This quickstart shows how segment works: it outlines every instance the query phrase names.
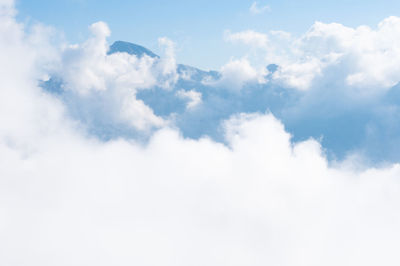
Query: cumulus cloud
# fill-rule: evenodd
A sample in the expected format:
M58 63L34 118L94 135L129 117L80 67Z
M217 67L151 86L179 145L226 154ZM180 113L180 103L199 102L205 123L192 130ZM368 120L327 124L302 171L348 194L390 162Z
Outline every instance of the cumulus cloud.
M399 144L398 132L399 112L398 99L399 67L397 58L399 54L397 43L400 39L398 32L400 26L398 17L390 17L383 20L375 27L361 26L354 28L337 23L329 23L315 22L307 32L299 36L280 31L273 31L259 34L264 35L268 40L265 46L255 50L249 49L245 55L251 68L260 69L267 67L269 72L259 85L265 88L263 92L257 90L257 86L253 85L252 99L241 94L242 100L236 100L243 106L242 110L271 110L281 119L297 139L304 139L311 135L322 140L326 148L341 158L354 153L363 154L374 161L398 161L399 157L398 152L391 148ZM243 36L249 31L230 33L230 35ZM255 100L261 97L265 103ZM252 43L248 42L249 47L255 47ZM243 87L249 83L242 83Z
M62 97L42 90L37 84L44 70L37 71L39 54L21 25L16 22L11 11L0 14L0 252L0 265L134 265L344 265L398 265L400 185L400 166L395 164L380 168L355 169L351 160L331 166L319 142L312 139L294 142L282 123L270 113L236 114L222 124L226 145L205 137L195 140L182 137L180 131L164 124L144 143L138 140L121 138L105 141L88 134L81 125L90 121L78 120L67 111L72 100L76 109L83 109L97 101L108 106L112 114L129 113L128 118L143 117L143 109L134 102L136 90L148 89L164 77L159 71L159 64L146 56L141 59L125 54L107 55L105 40L110 31L102 21L91 26L92 35L85 43L66 47L60 56L59 67L52 70L64 80L66 94ZM240 73L229 69L239 69L254 80L258 75L244 62L233 62L224 72ZM114 121L114 117L103 111L102 118ZM130 110L121 111L121 104Z
M252 14L261 14L272 10L271 9L268 5L266 5L261 6L257 3L259 2L253 2L249 9Z
M231 59L229 62L222 66L220 71L221 75L219 79L215 80L208 80L203 83L215 86L220 86L236 91L240 90L245 84L254 83L265 83L264 75L268 74L267 73L267 69L264 68L258 69L252 66L247 58L243 58L239 59Z
M389 88L397 84L400 78L398 74L399 65L398 55L399 57L398 45L399 39L400 19L396 17L389 17L380 22L375 30L366 26L352 28L336 23L327 24L320 22L315 23L308 32L297 38L292 38L287 34L279 34L280 38L279 43L266 41L278 32L275 31L267 34L250 31L239 32L230 34L228 40L240 40L247 45L263 47L268 51L264 54L266 62L279 64L281 68L274 78L281 81L287 86L303 89L307 89L313 86L321 71L335 67L345 69L346 75L341 77L346 86L354 88L363 88L369 91L374 88ZM298 71L295 69L303 69Z
M156 133L145 147L121 140L105 143L89 141L81 136L54 136L43 141L39 150L23 158L18 150L2 145L2 181L0 201L3 219L0 244L3 254L0 260L5 264L52 265L56 264L87 263L106 266L110 263L131 264L142 263L172 265L188 265L197 256L195 264L230 265L234 261L238 263L295 265L314 264L335 265L350 262L355 264L374 265L384 258L386 266L398 264L396 244L399 236L397 211L399 207L399 166L378 170L373 169L359 173L343 169L329 168L318 143L312 140L293 145L282 125L272 115L240 115L225 123L230 148L204 138L198 141L182 139L175 130L164 129Z
M155 115L153 111L140 100L136 99L136 94L138 90L148 89L158 86L168 89L176 83L178 77L176 66L173 42L164 37L159 40L160 46L165 47L164 57L154 58L148 56L138 57L124 53L118 53L108 54L108 48L107 37L111 34L110 30L104 22L96 22L89 27L91 35L84 43L67 46L61 53L61 63L53 69L52 75L62 82L63 91L62 96L68 103L72 103L71 109L74 114L82 120L89 121L89 126L95 130L107 126L118 127L122 124L126 125L133 130L146 131L167 124L165 120ZM75 105L80 101L79 108Z

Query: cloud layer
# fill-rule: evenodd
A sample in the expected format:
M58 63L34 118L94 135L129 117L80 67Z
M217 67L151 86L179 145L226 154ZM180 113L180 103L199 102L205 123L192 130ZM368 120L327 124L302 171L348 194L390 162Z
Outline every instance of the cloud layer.
M248 53L238 58L231 58L219 71L219 76L192 83L177 82L177 89L194 89L202 94L202 111L187 113L178 108L159 108L159 102L180 104L175 100L164 95L169 94L153 88L152 93L141 92L137 95L160 116L165 118L174 113L175 122L186 137L196 138L206 134L219 141L223 141L219 124L237 112L261 112L270 111L283 122L296 141L313 137L321 141L331 159L338 160L353 156L376 163L389 162L397 162L400 158L397 148L400 143L399 135L400 129L397 125L400 123L398 62L398 45L400 24L397 16L384 19L375 29L364 26L352 28L336 23L326 24L317 21L304 35L296 36L280 31L262 33L251 30L236 32L225 31L224 39L234 45L242 44L249 47ZM151 95L162 95L156 102ZM200 127L196 121L204 121Z
M259 100L295 99L296 104L280 110L284 121L290 121L290 111L302 114L315 105L320 90L311 88L298 100L297 93L272 84L284 73L286 65L270 66L261 77L248 60L241 59L231 62L221 70L221 77L207 82L221 82L215 87L204 86L197 88L179 87L192 83L179 77L173 54L173 43L166 38L159 41L168 48L160 60L121 53L108 55L106 39L110 32L106 24L99 21L90 27L91 36L82 44L53 48L55 53L43 58L44 48L51 46L46 28L29 31L15 21L12 3L1 1L0 9L0 264L5 265L205 265L398 265L400 184L400 166L396 164L375 168L364 165L360 171L356 160L351 158L336 164L328 160L323 147L313 138L295 142L281 121L270 112L242 112L238 99L260 95L270 95ZM185 126L208 124L196 119L217 114L217 108L228 110L214 122L219 124L224 145L207 136L200 138L184 138ZM183 113L161 115L137 96L140 92L161 93L183 103ZM92 129L108 128L146 132L147 142L119 133L106 142ZM38 82L44 75L62 80L61 93L49 92L40 87ZM241 86L231 89L228 81L237 77L239 65L244 65L251 82L239 81ZM361 112L370 103L363 97L359 104ZM185 119L192 119L193 123L179 124ZM352 88L360 84L345 84ZM382 89L388 89L383 81Z
M341 69L342 73L336 73L335 78L340 78L347 87L361 90L366 94L377 88L382 89L389 88L399 83L399 49L398 51L400 21L399 17L388 17L378 24L376 30L366 26L360 26L356 28L352 28L336 23L326 24L318 21L310 28L308 32L297 38L282 32L261 33L253 31L246 31L227 34L227 41L240 41L247 45L262 47L267 51L264 56L266 61L282 66L274 75L275 80L282 82L286 86L302 89L309 89L314 86L318 86L318 80L327 78L328 71ZM273 42L267 41L274 38Z

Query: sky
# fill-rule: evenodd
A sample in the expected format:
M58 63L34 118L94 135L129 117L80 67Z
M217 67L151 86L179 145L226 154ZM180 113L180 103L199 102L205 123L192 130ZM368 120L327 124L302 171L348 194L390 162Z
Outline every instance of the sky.
M87 1L55 2L0 0L0 266L111 265L178 266L182 265L237 266L279 265L284 266L399 265L400 227L400 21L395 2L375 3L366 1L306 2L209 2L212 9L205 8L205 4L171 1L163 7L148 0L135 6L133 1L107 6L103 3ZM129 54L119 46L109 49L113 41L120 39L141 44L161 55L155 56L129 44Z
M226 0L214 1L209 0L199 1L156 1L152 0L144 1L127 1L123 0L109 1L79 0L62 0L58 1L44 0L31 1L23 0L17 0L20 20L30 22L41 22L55 27L64 32L68 40L72 42L81 42L88 36L87 25L100 20L107 22L112 30L109 42L120 40L133 42L147 47L158 52L157 39L161 37L167 37L174 40L177 44L177 57L179 62L206 69L218 69L232 56L237 56L243 53L244 48L233 45L226 45L223 37L225 30L240 31L250 28L262 32L267 32L271 30L281 30L290 32L294 34L303 34L317 20L325 23L338 22L350 27L356 27L360 25L368 25L373 27L384 18L391 16L399 16L400 5L399 1L389 0L376 1L372 0L345 0L329 1L307 0L303 1L287 0L258 1L256 7L270 7L257 13L251 11L251 7L254 1L248 0L230 1Z

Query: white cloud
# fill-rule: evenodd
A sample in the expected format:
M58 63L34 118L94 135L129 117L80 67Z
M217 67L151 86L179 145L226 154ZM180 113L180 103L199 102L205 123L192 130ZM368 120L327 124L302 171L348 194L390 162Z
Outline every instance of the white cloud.
M298 38L294 38L287 34L278 34L274 31L268 34L246 31L228 34L228 40L239 40L248 45L252 46L256 45L265 48L264 56L266 64L273 63L280 65L280 73L276 73L275 78L286 86L302 89L308 89L313 86L316 79L327 69L331 69L336 66L345 76L336 75L336 78L340 78L349 88L362 89L364 94L373 94L376 88L386 89L392 87L400 81L399 47L400 37L400 19L396 17L389 17L381 22L375 30L365 26L354 28L347 27L337 23L328 24L317 22L304 34Z
M202 95L201 93L194 90L184 91L186 90L180 90L176 92L177 97L178 97L185 100L188 100L187 107L187 109L192 109L196 107L200 104L202 103Z
M244 31L235 33L230 33L229 31L225 32L225 40L232 42L242 42L242 43L247 45L252 46L259 48L264 48L267 46L268 42L268 35L264 34L250 30L246 30L248 31Z
M307 56L312 60L318 60L322 66L327 67L333 64L339 64L348 71L344 78L349 86L356 87L361 87L366 89L379 87L380 88L388 88L395 85L400 79L400 76L396 74L400 66L397 62L397 58L399 54L398 44L399 40L400 24L398 18L391 17L381 22L376 30L363 26L353 29L336 23L328 24L317 22L313 26L299 41L299 49L301 49L302 57ZM335 56L335 60L326 59L331 58Z
M322 70L323 66L319 60L315 59L313 60L308 60L304 62L298 62L287 65L281 66L278 70L274 75L274 78L280 82L282 82L286 86L297 88L301 90L307 90L311 85L316 76L321 75Z
M232 261L240 263L251 262L255 265L275 264L290 265L297 261L307 264L339 265L351 260L353 264L374 265L383 259L386 265L398 265L396 244L400 233L398 226L400 219L396 214L399 207L399 165L379 170L372 169L361 173L329 168L318 143L312 140L295 144L290 143L290 136L272 115L239 115L226 123L229 148L206 139L197 141L182 139L176 131L166 128L155 134L148 145L142 146L121 140L107 143L94 142L79 136L57 135L44 139L36 152L22 158L19 150L1 143L0 149L3 163L1 167L0 208L3 217L0 230L1 263L9 265L19 263L33 265L69 264L74 262L107 265L111 262L122 264L137 264L141 263L175 265L177 257L182 265L193 264L193 257L197 258L195 264L231 265Z
M252 14L259 14L264 13L270 11L271 11L271 9L268 5L260 6L259 6L258 2L253 2L249 9Z
M3 16L7 16L10 17L15 15L16 10L14 8L14 0L0 0L0 16L5 17Z
M10 1L0 3L0 71L0 140L7 141L8 145L15 147L24 147L28 153L40 142L40 138L53 133L58 130L57 125L60 121L63 108L57 101L45 95L41 95L40 89L31 85L36 82L37 77L42 75L42 67L45 63L42 56L44 46L32 41L33 38L26 36L23 31L23 26L14 20L15 13ZM31 138L37 139L37 143L31 142ZM35 37L37 32L32 32Z
M217 80L213 80L205 82L206 84L218 86L222 86L230 89L234 91L238 91L245 85L249 83L266 83L264 76L267 74L267 70L264 68L258 69L254 68L246 58L242 58L240 59L231 59L228 63L221 67L220 74L221 72L221 77Z
M159 70L160 69L162 76L159 77L159 79L163 80L161 86L167 88L167 89L172 87L177 81L179 77L177 73L177 66L175 58L175 45L172 41L165 37L161 37L163 38L159 38L159 45L165 47L164 52L164 57L162 57L158 65Z
M78 100L82 101L81 114L87 119L92 120L96 117L106 116L116 124L121 123L126 124L137 130L145 131L165 125L167 121L155 115L153 111L141 101L136 99L136 94L138 90L148 89L157 86L169 88L175 84L178 78L173 43L166 38L160 38L159 44L165 47L165 55L159 59L146 56L140 58L124 53L107 54L108 48L107 37L111 34L108 26L103 22L99 22L90 26L91 36L82 44L68 46L62 53L62 61L59 66L55 68L56 75L63 80L65 91L73 92L74 102ZM101 105L95 102L101 100Z

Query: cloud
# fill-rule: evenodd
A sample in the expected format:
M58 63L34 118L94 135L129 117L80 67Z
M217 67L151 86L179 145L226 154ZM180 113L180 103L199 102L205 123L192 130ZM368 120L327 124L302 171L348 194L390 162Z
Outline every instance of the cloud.
M340 77L349 88L363 88L367 94L373 92L373 88L389 88L397 84L400 79L398 70L400 66L397 59L399 55L398 46L400 23L398 17L389 17L379 23L376 29L365 26L352 28L336 23L328 24L317 22L303 35L295 39L280 34L279 42L266 41L274 35L276 36L276 31L269 34L255 32L251 30L229 34L228 41L239 40L248 45L262 47L266 50L264 57L267 63L275 63L281 66L280 72L276 73L275 78L283 82L285 86L293 87L301 89L308 89L314 85L321 71L335 67L345 69L346 76ZM303 65L307 65L308 70L298 72L293 70Z
M202 103L202 94L194 90L184 91L186 90L180 90L176 92L177 97L178 97L185 100L188 100L187 106L187 109L192 109Z
M100 131L107 137L111 136L116 132L120 132L122 126L127 133L138 131L147 131L165 125L167 121L155 115L153 111L140 100L136 99L136 93L140 90L148 89L158 86L168 89L175 84L178 78L176 66L173 42L164 37L159 40L160 46L165 47L164 57L159 58L152 58L148 56L138 57L124 53L108 54L108 47L107 38L111 33L107 25L103 22L97 22L90 26L91 35L84 43L80 44L67 46L61 53L61 62L52 71L53 78L62 82L62 91L61 95L74 117L82 121L91 130L96 132Z
M197 139L184 138L174 125L163 124L144 142L134 138L117 138L107 141L90 134L81 126L90 121L72 116L69 107L73 102L75 108L88 112L88 105L101 113L101 118L111 123L122 113L121 104L130 109L130 119L143 116L135 101L137 91L150 90L175 70L145 57L140 59L126 54L107 55L105 41L109 31L103 22L91 25L92 34L85 43L67 47L61 53L58 68L50 69L65 81L65 95L61 96L44 90L37 85L45 69L37 70L43 52L30 42L30 36L8 11L0 14L0 265L108 265L112 264L171 265L344 265L398 265L399 214L400 167L397 163L374 169L365 165L361 171L352 159L334 165L326 159L325 151L319 142L311 138L295 142L281 121L269 112L234 113L222 125L226 144L205 137ZM258 73L244 60L231 62L221 72L239 74L256 79ZM203 95L203 105L208 99L209 95ZM172 70L160 74L160 69Z
M5 16L11 17L15 15L15 11L16 11L14 7L14 0L1 0L0 3L1 12L0 15L4 17Z
M222 66L220 71L221 75L219 79L206 81L204 83L208 85L217 86L221 86L229 89L234 91L238 91L246 84L253 83L261 83L265 82L264 75L268 74L265 68L259 70L253 67L245 57L240 59L234 59Z
M337 23L329 23L315 22L307 32L297 37L287 33L274 31L260 34L266 36L268 43L256 51L254 56L245 55L251 68L258 69L273 64L273 71L264 77L263 92L257 90L257 86L252 86L252 98L246 98L241 94L242 100L232 100L245 111L253 110L262 111L268 109L280 118L297 139L303 139L311 136L322 139L324 146L333 157L342 159L355 153L375 162L390 161L395 162L399 160L398 152L391 148L399 142L398 134L399 110L398 101L399 66L397 58L400 54L397 43L400 39L398 33L400 26L398 17L390 17L383 20L374 28L363 26L353 28ZM243 37L247 31L229 34ZM255 47L249 41L248 46ZM246 82L241 84L246 88ZM250 107L257 105L257 109ZM259 98L263 101L253 100Z
M266 47L268 43L268 35L264 34L250 30L246 30L248 31L244 31L236 33L230 33L228 30L225 34L225 40L232 42L241 42L244 44L255 47L262 48Z
M34 153L23 157L18 149L1 145L2 163L0 204L3 218L0 246L3 251L1 262L8 265L19 263L34 265L50 265L75 262L107 265L111 262L123 264L145 263L175 265L178 257L183 266L193 262L193 258L199 256L198 264L230 265L231 261L253 262L257 265L273 264L290 265L300 260L306 264L319 263L335 265L351 261L356 264L374 265L383 258L386 265L398 264L395 245L399 236L398 223L400 218L393 214L398 210L399 166L378 170L372 169L360 173L328 167L319 144L312 140L293 144L280 122L270 115L247 115L235 116L225 124L229 148L208 139L190 140L181 138L178 132L167 128L157 132L145 147L122 140L103 143L68 134L45 138Z
M172 41L165 37L161 37L163 38L159 38L159 45L165 47L164 51L165 55L163 58L162 56L159 66L163 77L159 77L162 78L164 83L160 85L166 88L171 88L177 81L179 77L177 73L177 66L175 58L175 45Z
M347 157L356 157L374 165L400 161L400 156L395 147L400 144L399 131L400 116L398 79L396 69L397 47L391 45L396 42L397 18L387 18L375 28L363 26L355 28L347 27L337 23L328 24L317 22L304 34L297 36L281 31L253 34L268 42L250 42L251 38L244 38L252 30L237 33L225 32L225 37L229 42L229 37L234 36L235 42L247 42L251 48L255 47L254 43L258 45L256 49L248 49L243 56L236 58L232 57L216 74L196 83L188 79L182 80L182 75L175 88L168 92L157 90L148 91L145 97L139 96L158 115L164 118L173 117L174 123L182 132L185 137L196 138L206 135L218 141L224 142L219 124L238 112L261 112L270 111L283 122L296 141L304 140L311 136L320 140L330 160L343 160ZM202 105L195 111L188 112L184 105L176 96L177 90L195 88L202 96ZM372 63L374 57L377 63Z
M268 5L260 6L259 7L258 2L253 2L249 9L252 14L261 14L266 12L271 11L271 9Z

